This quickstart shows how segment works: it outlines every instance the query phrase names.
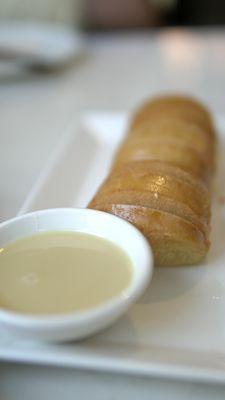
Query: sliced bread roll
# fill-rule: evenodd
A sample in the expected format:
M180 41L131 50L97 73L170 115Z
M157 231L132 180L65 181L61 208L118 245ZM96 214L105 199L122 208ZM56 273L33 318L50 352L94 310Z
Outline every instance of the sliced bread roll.
M185 265L197 263L203 259L207 253L209 246L210 218L210 187L215 160L215 134L210 114L205 107L198 102L188 97L180 96L166 96L148 101L136 111L131 122L127 137L118 152L109 175L90 203L89 207L111 213L125 219L133 224L144 234L151 244L155 259L155 264L165 266Z

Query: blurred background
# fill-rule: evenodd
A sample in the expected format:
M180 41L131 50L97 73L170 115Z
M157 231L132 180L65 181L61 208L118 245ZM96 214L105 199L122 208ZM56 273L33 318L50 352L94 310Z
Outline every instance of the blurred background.
M62 1L58 0L0 0L0 17L2 21L9 20L34 20L68 24L72 26L78 26L84 29L113 29L142 28L155 27L169 25L213 25L224 24L225 20L225 2L221 0L135 0L66 0Z
M50 0L0 0L0 17L2 21L7 20L34 20L63 23L81 27L84 29L106 29L141 28L155 27L169 25L221 25L225 23L225 2L222 0L112 0Z
M0 0L0 75L9 75L16 68L22 70L44 71L67 65L77 56L81 46L81 34L87 34L121 32L131 31L136 32L151 31L162 28L181 27L214 27L223 26L225 22L225 0L116 0L112 1L106 0L38 0Z
M225 114L224 96L225 88L225 0L37 0L0 0L0 119L1 123L0 172L0 219L8 218L16 214L50 156L60 137L65 131L65 126L72 120L80 121L83 115L89 111L129 111L146 98L166 92L183 92L199 98L215 113Z

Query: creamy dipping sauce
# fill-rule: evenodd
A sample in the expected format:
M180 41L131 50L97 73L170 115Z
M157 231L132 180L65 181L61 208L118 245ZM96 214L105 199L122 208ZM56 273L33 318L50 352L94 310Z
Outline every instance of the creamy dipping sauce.
M19 239L7 245L0 251L0 307L15 312L41 314L63 313L84 310L100 304L122 293L129 284L132 276L132 264L127 254L121 249L109 241L90 234L75 232L58 232L40 233Z

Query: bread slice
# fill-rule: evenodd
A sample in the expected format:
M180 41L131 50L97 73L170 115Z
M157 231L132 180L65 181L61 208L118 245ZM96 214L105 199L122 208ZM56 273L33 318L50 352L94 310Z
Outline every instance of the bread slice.
M155 264L159 266L171 266L195 264L201 261L205 256L209 247L209 243L206 239L204 234L192 223L182 218L163 211L156 210L145 207L131 205L109 204L97 209L111 213L128 221L138 228L147 238L152 248L154 256Z
M172 143L164 140L158 140L157 142L153 142L148 145L144 144L141 142L137 144L126 143L120 150L117 155L115 161L115 165L122 164L132 161L151 160L158 160L168 162L181 168L186 171L190 172L194 175L207 182L209 178L208 170L206 165L204 161L194 149L188 146L176 143Z
M132 128L139 126L144 123L148 120L153 119L159 119L167 116L171 118L179 119L185 121L189 123L193 123L197 125L201 128L205 130L209 135L214 136L213 123L210 115L207 109L199 102L190 97L173 95L175 96L167 96L159 97L149 101L147 101L138 109L133 118L131 124Z
M115 161L115 165L126 163L131 161L154 160L158 160L168 162L185 170L208 183L209 177L209 172L207 166L202 158L199 157L199 155L193 148L176 143L172 143L164 140L158 140L157 142L153 142L147 145L141 142L137 144L127 143L120 149L116 157Z
M171 177L170 175L157 174L149 172L135 170L135 164L132 175L128 174L110 176L105 182L100 191L103 194L108 194L120 191L140 191L154 194L156 199L159 195L163 195L169 198L183 203L190 207L199 217L208 221L210 213L210 205L208 197L203 197L195 186L193 186L175 177Z
M135 191L122 191L118 192L115 192L105 195L98 196L94 197L89 205L90 208L96 209L100 209L105 206L108 206L113 204L142 206L153 209L158 210L164 211L171 214L178 216L190 222L196 226L207 238L209 234L210 227L203 218L201 218L192 211L190 207L185 204L162 195L158 195L157 197L152 193L146 193Z
M163 140L167 142L176 143L190 147L195 150L204 161L208 168L214 165L214 155L215 151L214 146L214 141L203 129L192 123L188 123L184 121L167 117L155 120L149 120L144 124L141 125L137 128L130 131L128 136L126 139L126 145L131 144L137 146L141 144L145 146L150 146L152 142L157 142Z
M207 198L209 197L209 192L207 187L205 183L203 183L201 179L199 179L192 174L184 170L179 167L166 162L163 162L159 160L144 160L133 163L135 162L131 162L121 165L117 166L113 166L113 168L110 172L110 176L115 176L120 175L121 177L124 173L125 175L129 174L132 175L136 171L146 174L147 172L152 173L166 175L180 179L185 182L195 187L198 191L200 196Z

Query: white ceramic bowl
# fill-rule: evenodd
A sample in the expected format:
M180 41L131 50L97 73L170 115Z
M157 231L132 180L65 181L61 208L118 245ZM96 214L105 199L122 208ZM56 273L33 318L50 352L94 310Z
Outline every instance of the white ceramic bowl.
M102 304L84 311L64 314L41 316L21 314L12 312L5 309L0 309L0 324L6 327L14 333L31 337L38 340L57 341L61 341L73 339L79 339L90 335L106 327L111 324L119 317L134 303L147 287L151 278L153 269L153 262L152 253L147 241L141 233L133 226L129 223L115 216L97 210L68 208L66 209L52 209L35 212L23 215L2 223L0 226L0 246L2 247L8 243L18 238L45 231L59 230L64 231L77 231L92 234L109 240L125 251L131 260L133 268L133 272L131 281L129 285L123 292L113 299Z

